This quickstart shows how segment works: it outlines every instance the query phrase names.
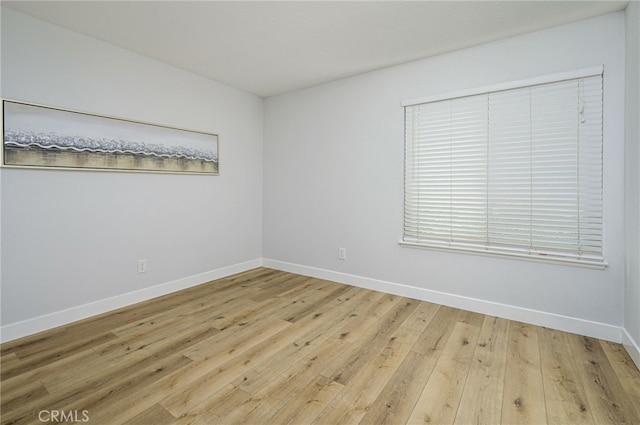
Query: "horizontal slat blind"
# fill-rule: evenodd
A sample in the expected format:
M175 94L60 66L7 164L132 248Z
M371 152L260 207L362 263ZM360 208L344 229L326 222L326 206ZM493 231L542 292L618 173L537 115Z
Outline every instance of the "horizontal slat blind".
M563 261L603 264L602 243L602 75L586 77L406 106L405 111L405 191L404 242L412 244L548 258Z

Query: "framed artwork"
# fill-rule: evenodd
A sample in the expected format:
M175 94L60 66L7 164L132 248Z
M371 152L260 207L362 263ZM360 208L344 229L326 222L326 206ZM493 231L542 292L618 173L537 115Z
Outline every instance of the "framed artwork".
M219 175L218 144L218 135L116 118L3 99L3 134L2 165L11 167L72 169L203 174Z

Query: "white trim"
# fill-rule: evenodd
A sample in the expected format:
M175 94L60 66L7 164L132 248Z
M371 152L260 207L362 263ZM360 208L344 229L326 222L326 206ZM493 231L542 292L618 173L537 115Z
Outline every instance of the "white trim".
M639 344L635 341L633 339L624 327L622 330L622 343L628 353L634 362L636 366L640 369L640 348Z
M603 270L608 266L608 262L604 261L590 260L585 260L567 257L554 257L534 256L523 251L522 253L506 250L502 252L495 251L490 248L483 249L470 246L462 246L459 244L454 247L447 246L443 244L409 242L400 240L398 243L402 246L411 248L436 250L457 253L470 254L474 254L492 257L516 259L543 263L563 265L601 270Z
M400 104L404 107L444 100L464 97L525 87L572 79L589 77L603 74L604 70L604 65L598 66L537 77L521 80L497 84L435 95L406 100Z
M449 306L462 309L588 336L623 344L636 364L640 369L640 347L623 328L606 324L561 315L503 304L401 284L307 266L267 259L256 259L161 284L148 288L78 306L0 327L0 342L5 342L20 338L100 314L143 301L263 266L275 269L333 281L349 285Z
M0 327L0 342L6 342L60 326L130 305L208 282L262 266L262 259L253 260L224 267L157 285L128 293L119 295L40 316Z
M503 304L401 284L307 266L267 259L263 259L263 266L289 272L333 281L345 284L448 306L489 315L546 327L596 338L618 343L622 342L622 327L541 311Z

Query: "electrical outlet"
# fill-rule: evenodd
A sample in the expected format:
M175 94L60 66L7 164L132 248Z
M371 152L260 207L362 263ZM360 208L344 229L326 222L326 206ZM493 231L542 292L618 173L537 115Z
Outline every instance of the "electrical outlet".
M339 248L338 251L338 259L342 260L346 260L346 248Z
M147 260L145 259L139 259L137 264L137 268L138 274L147 272Z

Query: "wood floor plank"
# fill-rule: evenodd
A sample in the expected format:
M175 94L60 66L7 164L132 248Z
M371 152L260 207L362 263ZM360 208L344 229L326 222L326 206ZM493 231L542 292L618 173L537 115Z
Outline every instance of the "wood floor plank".
M31 382L48 380L52 377L59 377L64 382L64 376L68 374L75 378L87 376L87 373L95 371L99 366L99 355L91 350L87 350L72 356L48 363L1 382L2 395L7 396L19 391Z
M125 391L134 385L139 391L139 382L152 382L171 372L175 368L179 368L191 362L179 352L191 342L206 337L210 328L204 327L191 329L189 333L174 335L151 349L138 351L113 363L111 368L101 369L99 373L87 376L76 385L66 386L60 391L52 392L47 396L39 399L33 403L26 403L18 408L14 409L8 415L6 410L2 415L3 420L11 418L10 423L32 423L39 410L48 409L55 405L57 409L74 408L82 410L104 398L109 399L114 392ZM59 371L55 369L50 380L55 381L55 377ZM114 404L116 410L126 413L118 404ZM136 376L139 376L138 382L134 382Z
M620 382L624 389L634 402L635 406L640 406L640 375L637 374L638 369L624 347L622 345L606 341L601 341L601 345L606 355Z
M589 337L570 334L569 338L571 352L575 358L578 371L583 383L595 423L640 424L640 406L636 406L625 391L620 382L602 348L599 341Z
M547 418L538 339L536 327L531 325L517 322L510 322L508 334L507 361L507 366L505 378L501 420L501 424L547 424Z
M16 354L15 352L8 352L0 356L0 371L5 368L9 367L10 368L15 368L19 362L20 360Z
M593 416L588 408L588 404L582 381L575 366L566 333L544 328L538 328L538 332L544 388L548 422L552 424L562 424L566 423L577 424L594 424Z
M479 327L457 322L448 340L445 345L436 365L419 398L408 422L415 423L453 424L461 398L480 329Z
M249 346L259 353L262 348L255 349L255 345L256 331L252 331L248 334L253 336L253 340L237 333L231 334L227 334L233 343L230 349L228 344L222 345L225 341L221 340L224 334L212 338L207 344L212 341L216 343L216 348L225 347L224 351L220 351L211 353L212 347L207 348L197 347L197 353L187 353L192 358L206 360L206 363L200 363L192 365L195 373L189 371L181 373L179 378L182 383L174 382L170 386L174 388L180 387L190 380L190 376L194 376L194 380L203 380L202 376L219 367L220 364L222 368L230 366L233 369L233 364L239 361L234 358L246 351L246 347ZM288 336L294 336L294 340L290 341L292 347L296 345L306 347L310 337L309 332L313 330L318 326L333 326L332 318L337 321L341 318L347 318L351 316L350 312L357 309L347 308L343 303L358 303L359 297L365 292L360 290L353 298L345 298L342 303L338 301L335 305L339 307L331 309L325 314L322 309L317 310L319 315L308 316L296 324L296 331L289 332ZM201 402L204 402L204 397L196 398L196 401L185 402L185 410L173 410L176 416L188 413L187 410L191 410ZM234 368L238 374L242 370L250 371L255 363L259 361L259 358L256 357L243 360L242 369ZM280 320L276 323L284 323L284 327L281 326L277 329L282 330L286 327L294 326L289 322ZM270 348L275 349L280 340L275 340L269 339ZM283 363L280 357L281 353L273 358L274 364ZM221 370L220 373L225 373L224 376L228 376L232 373L227 370ZM265 334L270 338L281 331ZM255 326L261 327L266 321L260 321ZM215 379L219 381L225 380L219 377ZM268 333L273 326L266 328ZM301 338L305 341L296 341ZM183 395L177 398L184 398L184 393ZM247 326L246 331L251 330ZM236 342L237 337L241 338ZM201 364L203 367L196 367ZM322 320L317 319L322 316ZM228 362L224 364L224 359ZM298 351L295 347L293 350ZM251 363L250 367L246 366ZM281 334L287 336L287 334Z
M95 423L124 423L150 408L149 389L164 377L179 370L193 361L178 353L168 356L163 356L147 368L118 381L113 381L105 388L82 398L76 402L66 406L64 410L87 410L90 418Z
M172 356L163 356L150 364L148 368L144 368L113 374L113 380L97 382L92 385L59 394L54 394L40 399L35 403L26 403L17 409L2 412L2 423L21 424L30 424L37 423L38 412L53 408L65 411L79 411L88 410L90 416L97 423L108 423L111 419L116 423L123 423L116 418L106 416L106 412L114 412L122 415L134 417L138 412L123 409L120 403L129 400L143 389L153 384L153 382L164 375L178 369L191 361L179 353ZM137 402L144 402L143 398L133 398Z
M243 391L231 384L228 384L217 391L211 393L207 400L179 416L174 423L174 425L212 425L225 420L228 414L250 402L252 398L249 394Z
M172 415L159 405L155 403L155 405L123 423L125 425L174 425L175 419Z
M354 310L352 314L357 315L355 304L356 300L360 299L367 296L367 292L359 288L351 287L346 291L329 298L325 298L325 304L315 309L309 310L306 303L298 302L307 297L302 294L298 294L294 297L289 299L289 303L281 307L275 308L255 318L262 321L266 314L269 317L276 317L291 323L295 323L308 316L317 318L326 312L334 309L343 310L346 306L350 306L349 308ZM274 306L281 302L280 296L273 301Z
M0 425L40 423L37 416L42 409L88 412L90 423L180 425L249 424L254 425L414 424L437 423L480 424L640 424L640 373L621 345L424 302L276 270L257 268L90 318L52 330L3 344L0 348Z
M111 331L119 337L123 337L130 336L134 338L139 335L148 333L158 329L162 329L167 326L175 326L179 322L187 321L192 323L210 321L212 325L214 320L228 311L234 311L234 307L241 307L245 304L255 304L251 300L243 299L241 290L237 290L234 295L227 294L223 296L217 292L207 297L203 297L198 300L197 304L193 302L178 306L168 311L164 311L144 317L135 322L126 324Z
M272 281L257 285L253 295L251 297L252 300L258 302L277 297L289 291L299 285L302 286L306 282L310 280L311 278L304 276L285 276L280 281Z
M293 323L310 314L314 314L317 310L319 308L325 305L328 301L340 298L342 296L350 292L350 288L346 286L342 286L335 289L329 292L323 291L317 291L323 293L323 296L316 299L315 300L305 301L305 308L299 310L294 314L286 318L286 320Z
M310 371L314 376L322 369L319 365L331 364L337 356L339 347L343 349L341 341L328 341L328 335L320 328L315 328L313 332L305 334L302 339L313 342L314 344L295 342L283 348L271 358L236 379L234 384L255 398L268 396L280 399L274 394L278 393L277 389L288 391L293 386L292 381L299 380L307 376L309 381L313 378L304 372Z
M335 331L333 336L349 342L353 342L360 338L364 338L363 330L370 332L372 328L379 325L379 320L392 308L399 302L400 298L389 294L375 293L363 294L365 301L361 307L351 313L355 320L350 321L342 327Z
M334 363L332 367L324 372L325 376L330 377L329 374L333 375L334 380L345 385L373 358L377 355L378 351L388 344L388 339L402 324L417 307L419 303L418 301L405 299L397 299L395 305L385 314L379 319L376 325L360 331L362 336L353 341L353 346L350 351L345 351L344 355Z
M331 379L318 375L315 378L297 392L274 416L270 418L269 423L277 424L300 425L307 425L318 416L326 408L328 404L338 396L344 387L343 385L338 383Z
M328 338L324 343L307 353L307 355L296 361L281 375L268 384L268 388L261 389L257 392L258 396L268 397L278 401L284 406L296 401L299 393L304 392L311 382L323 378L321 374L327 364L333 363L342 351L346 350L351 343L333 338ZM344 386L339 385L340 389Z
M24 358L20 358L20 362L14 362L4 367L0 373L0 380L8 379L37 368L50 362L74 355L87 349L98 345L107 341L113 340L117 337L112 333L111 332L100 334L87 339L79 339L79 340L60 345L56 342L54 348Z
M49 396L49 393L40 381L31 381L23 383L19 388L15 388L15 389L9 393L3 392L3 396L0 400L0 411L10 411L18 408L23 405L37 403L39 400Z
M195 325L188 329L184 329L180 332L170 332L152 343L140 346L122 353L112 352L101 355L93 351L87 352L73 364L73 369L77 372L83 372L76 380L76 385L85 385L100 381L104 376L108 376L114 372L129 369L135 370L136 368L143 367L161 357L178 353L192 345L217 333L217 330L206 325ZM62 367L57 367L49 378L44 376L42 380L51 392L58 392L67 385L64 378L73 373ZM55 362L52 366L56 366Z
M119 376L113 373L108 375L107 386L101 389L99 385L90 392L103 393L107 395L96 400L93 396L88 400L83 400L83 406L99 413L91 416L102 423L113 421L117 423L121 423L145 411L162 399L162 394L156 391L163 379L188 367L193 361L182 354L182 350L187 349L192 345L217 334L217 330L206 325L201 326L171 337L154 346L150 346L141 351L134 354L137 358L144 358L143 362L133 370L139 376L124 373ZM130 361L125 357L117 360L121 368ZM103 375L92 378L94 382L103 382Z
M333 400L326 409L322 411L314 421L314 423L321 424L327 423L358 424L370 409L378 396L383 390L391 377L408 354L419 331L405 327L398 327L388 338L385 345L380 348L374 356L359 369L354 369L354 374L350 379L342 382L345 387Z
M421 334L419 335L411 349L372 406L359 423L372 425L385 424L406 424L429 378L452 331L457 317L456 310L448 307L440 306Z
M262 301L255 301L251 299L241 300L219 308L215 316L207 322L218 329L223 330L237 323L246 323L244 320L255 312L268 307L270 303L270 299L266 299Z
M98 325L92 328L91 323L85 323L82 320L71 328L65 327L54 329L48 332L43 332L36 335L8 343L11 348L5 348L2 352L14 352L20 360L28 360L34 363L39 359L45 361L49 358L55 358L59 359L63 357L67 354L72 354L89 346L92 341L100 342L105 335L112 337L110 328L102 328Z
M403 322L402 327L406 327L417 331L422 333L424 330L431 321L438 311L439 305L422 301L424 302L419 302L416 308L407 319Z
M293 364L281 377L274 373L274 381L268 383L266 388L260 388L255 394L251 394L232 384L192 408L181 417L180 425L184 423L191 423L184 417L199 417L193 424L205 423L209 424L223 422L227 417L221 418L214 414L221 410L229 412L241 407L248 402L248 398L260 400L265 399L270 399L269 407L270 414L275 415L278 409L287 409L284 415L294 416L292 409L296 404L301 394L307 390L312 381L318 377L318 370L324 362L329 361L328 356L335 356L340 344L349 344L332 338L327 344L322 345L302 359L295 362L284 362ZM272 418L264 417L264 423L281 423ZM330 388L343 388L338 383ZM315 410L319 409L319 402L315 402ZM265 364L265 372L269 373L269 367Z
M269 418L275 415L279 407L272 406L272 401L268 399L248 398L247 402L225 414L216 421L209 422L207 425L241 425L267 423Z
M117 338L108 341L93 348L93 351L98 354L112 359L121 356L129 355L138 350L143 350L161 343L173 335L189 332L195 328L204 328L208 329L209 337L219 332L209 321L195 320L191 318L182 318L176 317L174 321L166 324L139 329L134 333L128 333Z
M289 322L282 320L265 320L243 325L239 324L235 326L228 328L228 331L221 332L184 350L184 355L194 360L205 360L211 364L214 363L219 364L229 360L252 347L291 326Z
M190 382L182 382L181 386L189 386L181 392L170 396L161 402L161 405L177 417L187 412L192 408L206 400L207 396L212 390L216 391L225 386L249 371L257 364L269 358L280 351L283 347L293 343L314 328L318 324L309 320L305 325L297 325L289 327L226 362L221 365L216 365L207 373Z
M506 356L508 321L504 319L489 316L485 316L473 357L470 370L466 380L464 389L455 419L455 423L464 424L489 425L501 423L502 398L506 368Z
M323 279L315 278L307 280L302 285L298 285L290 291L283 293L279 296L290 296L295 289L300 289L304 290L305 286L306 288L319 290L325 292L331 292L338 288L342 288L346 287L351 288L356 288L350 286L327 280Z
M384 388L374 401L359 423L365 425L380 425L385 424L390 425L407 423L419 397L436 363L437 358L430 358L414 351L410 351Z
M317 317L308 315L293 325L294 327L306 326L309 330L290 345L285 347L257 368L239 377L235 385L256 397L260 397L281 379L288 376L288 371L296 360L311 357L315 360L309 362L314 363L317 359L324 360L323 365L337 363L332 353L327 355L325 348L325 341L331 337L333 331L351 321L355 321L358 316L354 316L353 312L358 310L347 308L343 305L341 309L333 309L329 311L317 310L322 315ZM282 362L283 358L290 359L290 362Z

